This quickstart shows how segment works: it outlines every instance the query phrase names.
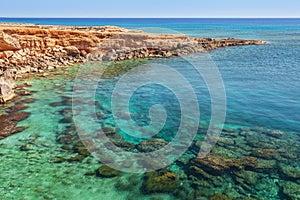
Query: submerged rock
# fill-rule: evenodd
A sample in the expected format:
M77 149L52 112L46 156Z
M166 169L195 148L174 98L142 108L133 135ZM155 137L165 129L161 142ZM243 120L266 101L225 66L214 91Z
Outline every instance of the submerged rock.
M149 172L145 175L145 179L143 185L143 192L148 193L157 193L164 192L168 193L169 192L173 192L180 187L180 182L176 176L176 174L172 172L164 170L159 171Z
M235 171L234 174L235 175L234 178L236 182L237 182L243 186L243 187L251 190L251 186L255 186L259 179L260 175L259 173L247 170L243 170L239 171Z
M168 142L162 139L158 139L156 138L154 139L143 141L139 144L137 145L137 149L142 152L151 152L156 151L162 148L167 145L168 145Z
M80 155L84 156L85 157L89 157L87 156L91 155L91 153L81 141L77 143L73 148L74 152L79 154Z
M135 149L135 145L133 143L127 142L114 142L114 144L118 147L119 147L128 151L134 150Z
M102 127L101 130L101 132L97 134L97 138L99 139L104 138L108 138L113 142L120 143L118 142L123 142L124 140L123 141L123 136L117 132L117 130L113 127Z
M29 106L25 106L25 105L19 102L17 103L16 104L12 106L7 109L7 112L11 113L27 109L28 107L29 109Z
M27 112L16 112L9 114L8 120L9 119L13 121L19 122L24 120L28 118L29 117L31 113Z
M110 178L115 177L121 174L121 172L117 170L111 168L106 165L103 165L99 168L98 168L96 172L97 176L103 177L106 178Z
M34 145L30 144L25 144L21 146L20 149L22 151L29 151L34 149Z
M284 132L279 130L272 130L274 131L269 131L265 132L265 134L272 137L279 138L283 136L284 134Z
M274 149L254 149L251 154L251 156L252 156L265 159L274 159L278 157L279 156L278 152Z
M111 135L117 134L116 133L116 129L113 127L103 127L101 128L103 133L108 136Z
M72 110L73 112L72 108L65 108L61 110L60 109L59 113L64 116L72 116L73 114Z
M1 126L0 133L0 139L2 139L11 135L18 132L22 131L26 129L26 127L17 127L17 123L24 120L30 116L30 113L26 112L15 112L13 113L1 115L0 113L0 128Z
M300 199L300 192L299 187L300 189L300 184L298 183L288 181L284 183L282 187L283 189L282 188L283 195L284 195L286 199L296 200Z
M257 162L257 167L253 170L266 173L270 173L273 171L271 170L276 168L276 164L277 164L276 160L272 160L258 159Z
M68 124L73 123L73 117L71 116L65 116L64 118L59 121L59 123L64 123Z
M257 165L257 158L251 157L245 157L237 159L213 154L208 154L206 157L202 158L196 158L191 160L191 164L192 166L196 166L214 175L222 173L229 170L240 170L246 168L255 168Z
M199 178L201 178L210 179L211 177L212 176L200 168L196 166L191 166L189 170L190 170L192 174Z
M72 144L78 141L79 139L80 138L76 135L68 134L62 134L64 135L59 135L56 140L58 142L62 144Z
M282 176L283 176L287 179L291 180L295 179L296 180L300 180L300 168L295 167L283 164L280 164L279 167L280 172Z
M23 104L32 103L36 101L36 99L34 98L27 98L25 99L24 99L18 102L19 103Z
M73 156L67 159L66 160L66 161L71 162L81 162L87 157L79 154L74 156Z

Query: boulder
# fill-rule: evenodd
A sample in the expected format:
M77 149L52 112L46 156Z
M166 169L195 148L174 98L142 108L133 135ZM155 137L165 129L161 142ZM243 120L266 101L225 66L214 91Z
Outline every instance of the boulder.
M2 76L0 78L0 103L5 103L10 100L15 96L15 94L13 90L14 87L16 86L15 81L14 81L12 72L10 70L6 70Z

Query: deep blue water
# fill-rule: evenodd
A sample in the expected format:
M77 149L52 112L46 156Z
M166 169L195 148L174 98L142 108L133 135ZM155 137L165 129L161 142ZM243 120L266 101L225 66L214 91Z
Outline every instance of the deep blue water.
M295 131L300 131L300 52L300 19L43 19L38 18L32 19L8 18L0 19L2 22L18 22L40 24L71 25L91 26L94 25L114 25L132 29L141 29L152 32L178 32L186 34L192 37L214 37L218 38L229 37L252 39L259 39L267 41L268 45L258 46L231 47L209 52L213 60L217 64L225 84L227 95L228 104L227 119L228 124L247 126L262 126L270 128ZM202 103L204 113L209 113L209 101L205 99ZM159 61L175 66L179 59L172 59Z

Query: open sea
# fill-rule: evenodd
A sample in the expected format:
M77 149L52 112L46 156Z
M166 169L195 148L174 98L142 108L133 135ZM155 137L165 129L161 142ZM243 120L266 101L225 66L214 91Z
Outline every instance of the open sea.
M226 94L226 119L220 140L212 151L219 164L192 162L199 150L199 142L203 141L207 127L211 118L211 102L208 88L201 76L197 76L189 63L180 58L127 61L120 63L109 63L107 77L100 77L95 95L98 122L101 126L117 129L112 141L123 144L133 152L142 151L141 143L149 138L134 138L119 128L112 114L111 96L117 83L124 74L131 69L143 65L153 66L158 64L168 66L184 75L194 89L198 100L201 115L200 119L200 127L193 142L180 158L162 171L145 174L115 173L112 169L108 178L97 169L102 165L94 157L83 152L72 119L72 100L74 81L78 73L84 66L72 66L67 71L59 70L51 73L48 78L33 76L27 81L34 85L27 89L33 93L21 99L34 98L34 102L28 103L25 111L31 113L30 117L18 124L28 128L23 131L0 141L0 199L90 199L117 200L145 199L149 200L172 199L300 199L300 58L300 19L139 19L92 19L0 18L0 22L14 22L51 25L90 26L114 25L130 29L137 29L155 33L180 33L195 37L254 39L267 41L266 45L230 47L215 50L205 53L218 69L223 80ZM156 137L169 142L174 138L181 119L179 103L171 91L157 84L149 84L137 90L130 100L129 112L135 122L143 127L150 124L149 110L152 105L160 104L164 106L168 115L165 125ZM258 160L255 166L240 161L247 156ZM201 54L187 55L187 59L196 60ZM103 69L102 63L87 64L87 66L95 65L95 69ZM1 106L0 113L6 113L7 107ZM167 172L176 177L170 182ZM230 164L236 162L243 167L239 168ZM127 121L123 119L121 123L126 126ZM273 133L280 132L280 136Z

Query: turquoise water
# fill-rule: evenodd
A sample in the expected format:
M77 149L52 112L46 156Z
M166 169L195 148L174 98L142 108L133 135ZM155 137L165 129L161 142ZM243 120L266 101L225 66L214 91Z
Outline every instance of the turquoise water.
M288 129L298 131L300 128L300 114L294 111L299 109L299 103L300 95L298 91L300 75L299 69L300 41L299 35L300 31L300 19L37 19L11 19L7 18L0 21L15 22L21 22L45 24L70 25L116 25L133 29L143 29L156 31L171 32L177 31L195 37L228 37L256 39L261 39L267 41L268 45L262 46L240 47L228 48L210 52L211 57L218 67L224 80L228 98L228 106L229 110L227 119L229 123L233 123L240 122L252 125L264 126L272 128ZM173 59L166 62L174 63L177 59ZM149 27L157 27L157 30L153 28L149 29Z
M196 90L201 112L201 127L191 147L180 159L165 169L175 174L180 184L171 191L149 192L149 188L145 190L146 177L142 174L124 174L111 178L96 177L94 171L102 165L92 156L85 155L79 159L74 157L84 155L76 147L78 140L72 121L71 101L74 79L80 66L56 72L48 78L31 77L28 81L34 84L28 90L35 91L31 96L22 98L36 98L35 102L26 104L30 107L26 111L32 113L29 118L19 123L19 126L28 126L26 130L1 141L1 161L0 168L2 172L0 180L6 183L0 187L0 193L3 199L167 199L221 199L220 194L237 199L287 199L300 199L299 189L300 183L299 148L300 134L300 95L299 91L300 81L300 19L79 19L1 19L1 21L67 25L118 25L128 28L150 30L149 27L167 28L196 37L229 37L259 39L266 40L269 44L260 46L231 47L208 52L212 59L217 66L223 78L227 96L227 114L225 126L220 141L214 149L212 154L232 159L231 163L237 162L237 159L252 155L258 159L258 166L254 167L247 166L240 170L230 168L219 174L218 170L214 173L202 164L202 169L210 175L195 173L190 167L197 166L188 160L196 157L198 149L197 141L202 141L210 118L211 110L209 94L204 82L195 72L188 63L179 58L152 60L143 60L121 63L110 66L107 77L99 82L95 99L99 102L96 107L100 124L105 127L116 126L111 113L110 96L114 87L120 76L133 67L154 63L168 65L184 74ZM130 111L135 121L142 126L150 123L149 112L151 106L158 103L163 104L167 111L169 117L165 126L157 136L167 141L172 141L180 123L180 107L174 95L166 88L156 85L148 85L137 90L130 103ZM117 129L118 134L111 139L115 142L129 142L135 145L130 147L130 151L139 151L139 143L146 139L136 139ZM283 131L283 137L270 136L273 129ZM171 32L173 31L151 28L153 32ZM20 150L25 144L29 146L25 152ZM103 64L96 64L94 68L101 68ZM198 55L191 55L192 60ZM1 107L2 113L6 109Z

